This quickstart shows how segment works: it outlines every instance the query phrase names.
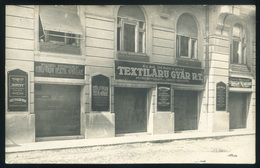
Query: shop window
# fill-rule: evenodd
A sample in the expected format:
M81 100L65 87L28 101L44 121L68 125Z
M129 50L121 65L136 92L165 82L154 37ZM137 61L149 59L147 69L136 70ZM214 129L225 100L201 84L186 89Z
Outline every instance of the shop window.
M146 38L145 33L146 27L144 14L140 8L141 7L128 5L129 6L124 6L120 7L118 14L117 23L117 50L119 51L123 51L137 53L145 53L145 40Z
M198 32L196 23L192 16L191 16L187 14L184 14L179 17L177 24L177 34L176 41L177 47L176 45L177 56L178 58L182 58L197 59L197 42Z
M39 35L40 51L51 52L61 53L76 54L80 54L80 42L82 34L79 17L78 18L76 6L40 6L40 10L39 31Z
M238 25L240 24L236 24L233 26L232 33L232 42L230 47L231 51L231 53L230 60L232 64L240 64L245 65L247 64L246 59L246 49L247 47L246 42L246 38L245 31L242 26Z

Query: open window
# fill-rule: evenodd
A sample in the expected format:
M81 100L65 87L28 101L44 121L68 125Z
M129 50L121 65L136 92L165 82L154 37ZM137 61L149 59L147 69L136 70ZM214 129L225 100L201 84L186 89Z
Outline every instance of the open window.
M39 35L40 51L47 52L61 53L76 54L81 54L80 49L80 43L82 36L82 31L81 27L80 20L77 14L77 10L76 6L40 6L40 10L39 31Z
M177 23L177 30L176 45L177 56L178 58L182 58L197 59L197 50L198 32L197 25L193 17L187 14L184 14L180 16Z
M246 35L245 31L241 25L237 24L236 23L233 27L232 32L232 41L230 49L231 49L231 53L230 60L232 64L240 64L245 65L247 64L246 51L247 46L246 41Z
M122 51L138 53L145 53L146 48L145 45L146 33L145 35L146 29L145 18L143 13L140 7L136 6L129 5L125 6L121 6L118 13L117 24L117 49L118 51Z

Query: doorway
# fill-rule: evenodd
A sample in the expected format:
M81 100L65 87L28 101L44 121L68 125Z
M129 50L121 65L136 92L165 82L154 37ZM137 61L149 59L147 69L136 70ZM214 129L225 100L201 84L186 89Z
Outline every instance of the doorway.
M35 111L36 137L64 136L80 135L80 86L70 85L63 85L41 84L35 84Z
M198 92L196 91L190 91L178 90L174 90L174 103L175 123L175 131L193 130L197 130L198 128Z
M229 114L229 123L230 129L235 129L246 128L247 110L247 100L248 94L246 93L241 93L229 92L229 110L228 108Z
M132 133L147 132L147 89L133 88L115 88L115 92L114 90L115 96L115 106L114 104L115 110L115 133L117 134Z

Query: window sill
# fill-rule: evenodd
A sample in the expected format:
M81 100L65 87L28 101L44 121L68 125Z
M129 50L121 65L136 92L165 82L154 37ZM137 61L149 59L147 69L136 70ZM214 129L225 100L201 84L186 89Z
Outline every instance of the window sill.
M177 65L185 66L192 67L197 67L201 68L201 63L198 59L194 59L186 58L180 57L182 58L177 58Z
M250 73L250 69L246 66L248 65L240 64L230 64L230 71L239 72Z
M147 54L142 53L128 52L122 51L118 51L117 54L118 61L119 60L135 61L148 62L149 62L149 56L145 55Z
M39 50L42 52L46 52L59 53L70 54L77 55L81 55L81 52L80 47L77 46L67 45L56 44L48 42L39 42Z

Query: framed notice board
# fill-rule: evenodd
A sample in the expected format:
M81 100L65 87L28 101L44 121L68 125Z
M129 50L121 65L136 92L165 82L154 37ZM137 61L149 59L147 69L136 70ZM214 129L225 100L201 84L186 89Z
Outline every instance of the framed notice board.
M14 111L28 111L28 73L23 71L19 69L14 69L16 70L9 71L7 72L7 76L8 82L7 80L8 94L8 109L7 109L9 112Z
M158 84L157 87L157 111L171 111L171 85L162 84Z
M92 100L91 98L92 106L92 111L109 111L109 100L110 96L109 85L109 78L103 75L97 75L93 77L92 78Z
M219 111L225 111L226 109L226 84L222 82L218 82L220 83L217 83L216 88L216 110Z

